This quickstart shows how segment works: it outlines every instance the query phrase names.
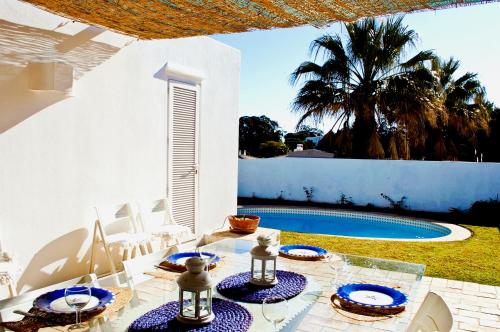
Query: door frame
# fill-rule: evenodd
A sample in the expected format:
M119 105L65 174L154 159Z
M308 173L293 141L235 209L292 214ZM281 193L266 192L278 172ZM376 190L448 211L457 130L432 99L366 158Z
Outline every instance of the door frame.
M172 79L168 81L168 93L167 142L167 182L166 191L167 201L169 202L171 211L173 216L173 199L172 195L173 189L173 140L173 91L175 87L190 90L196 92L195 129L195 159L193 167L193 171L195 172L194 183L194 229L195 235L199 228L198 225L199 220L198 216L199 210L199 178L200 174L199 159L199 154L200 110L200 84L192 83L188 83Z

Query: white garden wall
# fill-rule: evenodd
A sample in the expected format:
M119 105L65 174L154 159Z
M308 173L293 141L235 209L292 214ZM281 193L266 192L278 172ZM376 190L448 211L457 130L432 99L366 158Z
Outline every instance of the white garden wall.
M467 209L473 201L495 198L500 194L500 163L445 162L423 161L363 160L345 159L300 158L272 158L268 159L239 160L239 175L238 192L240 197L252 197L274 199L280 197L287 200L306 201L306 196L303 188L313 188L313 202L337 203L342 193L349 197L358 205L373 204L377 206L388 206L388 202L380 196L381 192L397 201L403 196L407 196L407 203L411 209L439 212L446 212L451 208Z
M91 234L95 218L94 206L165 197L167 184L167 149L168 83L164 69L166 64L174 63L200 74L205 79L201 82L199 156L199 233L219 227L225 217L236 210L239 74L240 52L207 37L170 40L139 41L107 31L89 40L83 31L89 27L42 11L28 4L13 0L0 0L0 156L0 240L3 249L15 254L21 266L19 291L60 281L88 272ZM32 58L57 59L69 63L76 69L72 96L53 91L33 91L28 89L24 67ZM105 272L108 266L100 264L99 272Z

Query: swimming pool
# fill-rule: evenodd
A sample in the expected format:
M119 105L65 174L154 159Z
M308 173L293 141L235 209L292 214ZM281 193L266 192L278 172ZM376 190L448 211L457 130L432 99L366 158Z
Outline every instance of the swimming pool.
M259 215L261 219L259 226L263 227L303 233L310 233L354 237L388 239L405 239L412 240L441 238L447 236L452 232L450 228L434 223L417 219L403 218L377 214L330 210L299 208L283 208L279 207L263 208L238 208L238 214Z

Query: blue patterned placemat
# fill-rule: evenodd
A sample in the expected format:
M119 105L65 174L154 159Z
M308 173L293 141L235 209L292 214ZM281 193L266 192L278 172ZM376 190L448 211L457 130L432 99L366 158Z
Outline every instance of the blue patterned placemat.
M257 286L249 283L251 272L245 272L230 276L221 281L217 286L217 291L224 296L233 300L250 303L262 303L265 298L271 296L280 296L286 299L292 298L301 293L305 288L307 284L307 280L303 275L287 271L277 270L277 276L278 282L275 286L267 287Z
M215 317L213 321L206 325L200 326L192 326L180 323L175 318L179 309L178 301L169 302L145 314L133 322L128 329L129 332L148 331L181 332L187 331L206 332L225 332L229 331L236 332L243 332L248 330L253 321L253 317L247 309L236 303L229 301L216 298L213 298L213 310Z

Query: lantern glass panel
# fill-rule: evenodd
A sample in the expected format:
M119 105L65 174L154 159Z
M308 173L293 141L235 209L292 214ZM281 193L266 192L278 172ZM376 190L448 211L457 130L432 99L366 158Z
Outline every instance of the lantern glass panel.
M200 305L199 303L200 314L199 312L200 317L207 316L211 314L211 305L212 307L211 298L211 290L200 291Z
M196 316L195 307L196 297L196 293L194 292L186 291L182 291L183 306L181 315L188 318L195 318Z
M265 266L265 277L264 277L266 281L273 281L275 277L275 261L273 260L267 260Z
M255 279L262 279L262 260L254 258L252 258L253 260L253 271L252 278Z

